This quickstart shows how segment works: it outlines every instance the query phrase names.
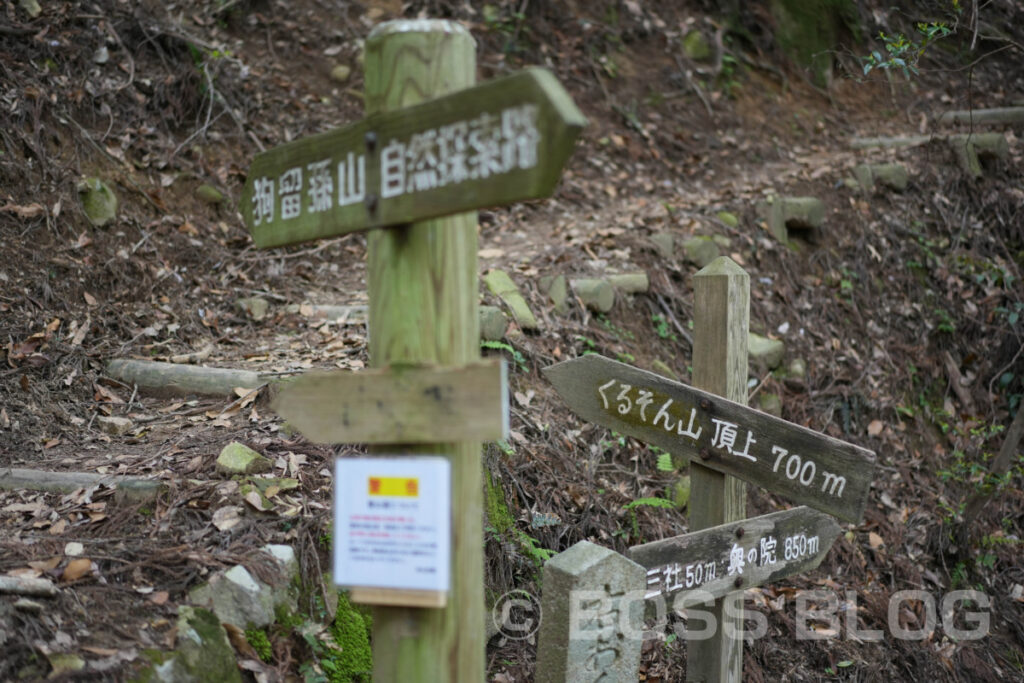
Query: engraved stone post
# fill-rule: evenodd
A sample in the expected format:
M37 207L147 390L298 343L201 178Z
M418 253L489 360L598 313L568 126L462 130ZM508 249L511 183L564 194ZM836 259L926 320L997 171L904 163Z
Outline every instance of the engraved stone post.
M586 541L582 541L547 561L543 571L542 621L539 634L535 682L598 682L637 681L643 633L645 570L639 565L613 551Z

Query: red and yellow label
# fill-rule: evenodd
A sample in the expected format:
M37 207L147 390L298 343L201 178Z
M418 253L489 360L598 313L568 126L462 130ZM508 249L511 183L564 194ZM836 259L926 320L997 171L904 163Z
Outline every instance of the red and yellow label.
M415 477L377 477L375 476L368 479L368 492L370 496L414 497L418 497L419 491L419 480Z

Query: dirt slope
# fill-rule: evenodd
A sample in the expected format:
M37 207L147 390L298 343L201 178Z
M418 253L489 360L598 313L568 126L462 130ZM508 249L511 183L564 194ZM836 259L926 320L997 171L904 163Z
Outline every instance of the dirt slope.
M330 461L357 448L316 446L282 428L265 398L156 398L106 376L105 362L119 356L286 373L312 368L360 369L368 364L364 325L316 318L309 304L365 304L365 238L359 235L265 252L255 250L234 208L253 155L283 142L348 123L362 116L359 44L375 23L400 15L452 15L468 24L478 41L481 79L534 63L551 67L591 121L553 198L480 213L480 273L499 266L510 273L541 320L541 332L524 334L511 325L500 349L512 365L512 439L484 453L493 493L500 490L514 527L503 528L492 505L486 542L489 598L518 587L539 594L539 562L583 538L618 549L688 531L686 511L632 503L669 497L683 470L662 470L650 449L575 418L539 374L550 363L593 351L649 369L658 361L689 382L693 263L682 250L660 255L651 236L709 236L752 276L751 330L786 342L784 366L803 360L803 378L751 366L752 403L777 395L783 418L877 451L880 465L863 523L848 526L818 571L748 592L747 607L766 616L768 635L749 644L744 667L749 680L1013 680L1024 672L1024 573L1020 549L1024 512L1018 444L1003 477L986 476L1024 392L1024 180L1020 126L1003 128L1010 150L975 179L964 172L934 121L945 109L1007 105L1024 97L1020 52L1002 51L970 64L1000 46L985 32L1024 21L1020 2L992 9L973 52L967 22L913 79L855 78L854 49L842 51L830 90L815 87L775 49L760 8L725 37L719 63L689 60L679 44L695 28L715 39L701 3L604 3L566 8L547 3L483 4L297 1L127 3L101 2L46 4L34 20L9 2L0 24L0 467L151 476L166 482L170 492L156 504L118 505L106 488L63 494L0 490L0 571L51 577L65 589L38 613L13 608L14 596L0 595L0 679L42 680L55 669L56 653L77 654L86 668L63 678L124 680L141 666L143 649L172 647L176 609L210 571L253 559L253 549L270 541L294 545L310 587L304 610L317 617L316 589L329 562ZM894 638L887 619L891 594L913 588L940 597L967 586L990 596L990 632L980 640L955 641L940 624L919 641ZM641 269L651 277L650 292L620 299L606 316L573 304L558 314L538 288L542 275L597 275ZM795 591L857 592L856 624L885 633L881 642L862 642L845 630L819 641L796 640ZM212 464L223 446L237 439L275 460L274 473L300 481L257 511ZM783 245L766 230L758 204L773 195L818 196L827 208L824 225ZM250 668L269 681L323 670L302 638L284 628L272 633L272 661ZM532 678L534 644L497 637L488 644L489 678L506 681ZM905 192L859 191L843 182L864 161L904 163L911 178ZM121 200L115 221L91 227L79 203L78 182L89 175L104 178ZM642 669L645 680L683 680L686 647L672 638L646 644ZM935 133L935 139L912 149L853 151L850 137ZM749 515L785 508L790 502L750 487ZM927 621L926 603L910 601L898 611L898 623L912 631ZM961 538L965 501L978 491L991 498ZM875 11L868 28L893 31L912 18ZM269 314L257 320L236 302L253 295L270 302ZM81 543L89 571L75 579L67 543ZM128 433L106 434L99 425L107 415L132 419ZM237 506L242 518L229 528L216 513ZM214 203L204 185L225 196Z

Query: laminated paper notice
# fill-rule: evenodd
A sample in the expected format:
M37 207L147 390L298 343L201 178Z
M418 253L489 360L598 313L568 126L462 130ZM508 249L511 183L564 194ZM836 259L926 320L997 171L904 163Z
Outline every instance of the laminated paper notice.
M450 462L442 457L403 457L388 458L344 458L335 461L334 572L335 582L341 586L443 591L449 591L450 569Z

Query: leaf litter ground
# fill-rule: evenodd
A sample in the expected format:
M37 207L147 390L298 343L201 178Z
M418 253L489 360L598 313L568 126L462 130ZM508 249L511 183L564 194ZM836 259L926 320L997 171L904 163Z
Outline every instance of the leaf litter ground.
M658 360L687 381L694 263L657 254L651 235L715 235L752 277L752 330L787 342L786 361L804 359L806 377L782 376L752 366L753 396L779 395L783 417L878 451L880 473L863 523L848 528L816 572L747 592L747 607L766 615L769 633L749 645L744 666L749 680L1003 680L1019 672L1024 658L1021 477L1017 470L975 523L967 547L954 542L960 502L976 487L1010 417L1011 403L1023 390L1021 130L1006 130L1013 153L976 180L964 176L944 144L870 155L848 151L850 135L905 134L967 92L967 75L923 77L912 94L900 83L836 81L830 102L796 76L782 77L754 43L738 88L688 86L672 48L697 10L653 3L624 15L618 34L532 7L517 35L466 7L455 10L479 39L482 78L528 62L550 62L592 122L554 198L480 214L481 269L508 269L543 322L541 334L508 334L513 392L511 441L485 449L487 472L506 497L513 529L486 535L488 596L519 588L539 594L539 566L545 555L585 538L618 549L688 531L686 511L630 503L670 495L680 471L664 471L649 448L575 419L539 375L543 366L593 350L649 369ZM288 374L311 368L359 369L367 365L364 326L318 318L312 304L365 304L365 239L359 235L281 250L255 252L232 206L256 151L360 118L358 40L393 8L373 2L365 12L340 4L325 23L320 2L295 2L284 11L274 3L178 3L176 12L108 3L48 8L36 22L8 7L1 55L5 79L0 174L0 304L4 367L0 372L0 466L158 477L169 489L156 503L123 504L103 486L66 493L0 491L0 572L52 578L63 590L38 613L14 609L11 596L0 596L1 678L44 678L62 653L77 653L87 665L79 677L123 679L139 666L141 649L173 646L176 608L209 572L238 563L257 564L254 549L268 542L292 543L313 596L329 564L330 461L359 449L314 445L281 427L266 398L150 398L104 374L106 360L136 357ZM848 635L798 642L794 606L798 589L856 590L859 626L885 629L890 594L919 587L938 595L966 585L992 595L990 636L978 641L953 642L939 629L919 641L859 642ZM642 269L651 276L651 292L620 300L606 316L578 307L557 315L536 286L543 274L593 275ZM275 476L295 477L300 485L255 506L212 466L221 447L240 440L272 459ZM821 196L829 210L825 229L780 246L763 228L755 205L770 193ZM912 171L908 192L864 195L842 185L853 165L867 159L901 161ZM78 208L76 182L89 174L111 181L122 201L116 223L92 229ZM506 681L531 678L535 643L504 640L497 634L488 645L489 678ZM651 639L643 651L644 680L681 680L686 667L682 641ZM992 60L971 76L993 105L1024 92L1020 64ZM257 673L266 680L293 677L310 654L299 637L274 639L274 662ZM770 512L789 502L751 489L748 515ZM925 624L924 604L906 603L897 618L908 629ZM258 321L237 305L238 297L267 299L270 312ZM98 427L105 415L130 418L129 432L112 436ZM197 199L199 185L213 185L229 198L221 205ZM348 82L328 78L334 63L354 67Z

